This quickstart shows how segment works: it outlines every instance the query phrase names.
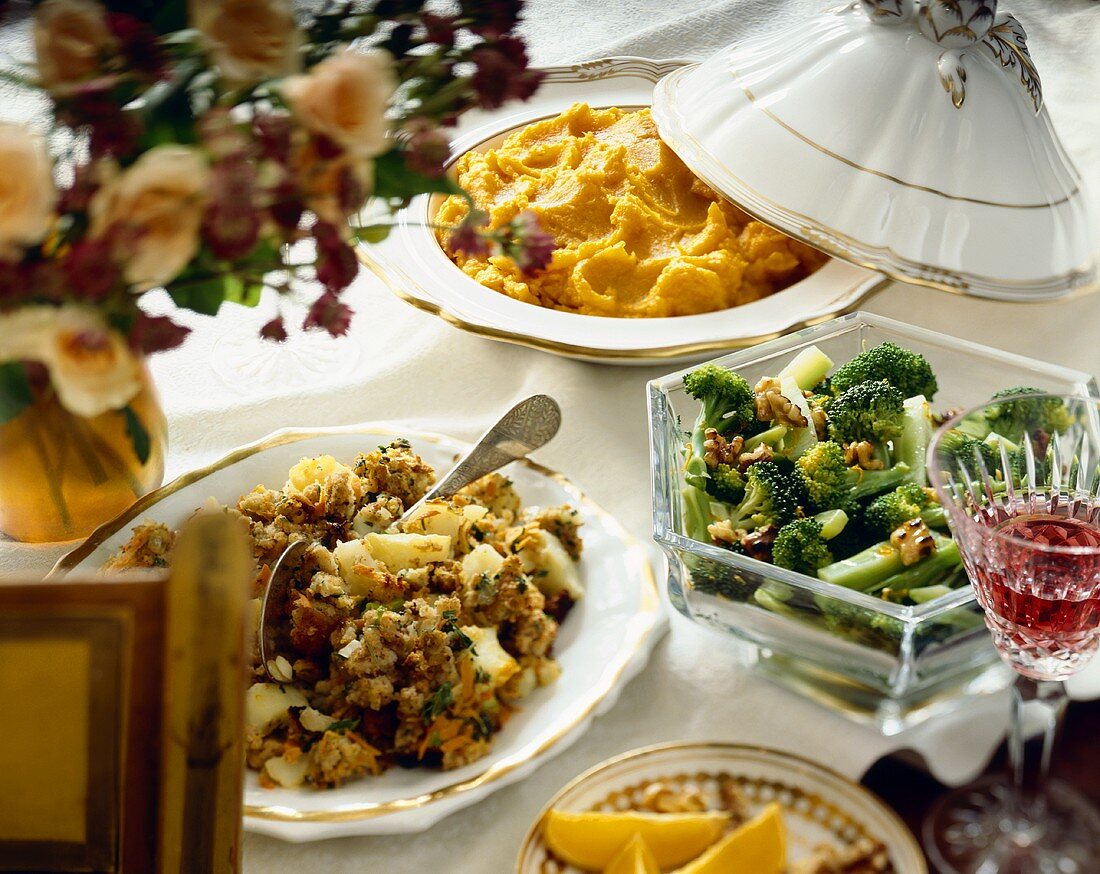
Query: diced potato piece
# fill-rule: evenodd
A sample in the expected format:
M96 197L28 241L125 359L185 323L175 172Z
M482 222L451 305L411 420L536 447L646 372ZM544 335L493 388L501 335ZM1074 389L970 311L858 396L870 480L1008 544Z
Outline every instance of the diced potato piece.
M486 574L491 577L499 573L504 560L493 547L487 544L480 544L462 559L462 572L467 584L481 575Z
M518 551L524 570L547 597L564 590L575 602L583 597L584 591L576 565L558 538L554 535L542 529L528 529L521 538L522 547Z
M431 562L442 561L451 558L451 538L445 535L433 534L402 534L368 534L364 540L371 555L386 566L393 574L405 569L422 567Z
M287 721L289 707L303 707L308 705L308 701L300 690L293 687L281 686L274 683L256 683L249 688L246 694L245 720L248 725L261 732L272 726Z
M340 575L350 584L356 575L355 566L359 565L365 567L375 567L377 563L364 540L353 540L345 542L338 543L333 551L339 570Z
M311 707L308 707L300 713L299 720L304 728L309 731L325 731L330 725L336 721L334 717L325 714Z
M452 543L460 541L460 536L468 527L469 523L462 511L451 506L448 502L441 500L434 500L421 505L410 518L403 523L403 530L409 533L445 535L451 538Z
M322 455L314 458L303 458L291 468L286 486L287 490L303 490L312 483L322 484L326 478L337 471L344 471L354 475L350 467L339 462L332 455Z
M473 642L473 659L475 668L485 672L489 678L489 685L494 688L505 683L520 669L516 660L504 650L499 642L496 629L488 627L465 626L461 629Z
M310 757L308 753L300 754L292 763L283 757L269 758L264 764L265 771L276 783L286 788L293 788L301 785L304 781L310 766Z
M466 519L472 522L478 522L490 512L487 508L476 504L470 504L462 507L462 512Z

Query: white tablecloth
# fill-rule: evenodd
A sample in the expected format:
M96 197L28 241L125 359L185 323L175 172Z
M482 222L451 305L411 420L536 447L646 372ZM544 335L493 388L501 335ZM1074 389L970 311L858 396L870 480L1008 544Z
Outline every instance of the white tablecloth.
M215 322L194 318L195 333L185 347L153 359L153 369L170 422L169 478L280 427L387 421L474 439L499 412L527 394L546 391L560 399L566 415L561 433L537 458L572 477L639 537L649 540L650 523L647 438L644 383L668 367L617 368L585 364L468 335L393 298L373 277L362 275L347 297L359 313L340 364L295 360L289 351L276 361L278 377L226 378L235 343L269 318L269 310L239 310ZM802 752L856 778L886 751L905 746L941 750L932 763L939 773L961 781L982 765L1004 726L1004 699L986 698L961 717L926 726L916 735L887 739L771 685L745 670L729 642L674 616L668 637L658 646L648 669L626 690L616 708L596 722L584 738L530 777L417 836L347 839L297 846L248 835L244 870L252 872L492 872L510 871L519 841L537 811L561 785L591 764L635 746L675 739L716 739L767 744ZM625 0L607 4L581 0L533 0L526 27L536 63L551 64L621 54L655 57L702 57L741 36L777 27L826 5L820 0ZM1100 296L1043 305L993 304L897 284L867 303L868 310L1098 374ZM1018 0L1004 5L1024 20L1052 119L1100 205L1100 67L1094 51L1100 43L1100 4L1086 0ZM44 572L63 549L0 543L0 571Z

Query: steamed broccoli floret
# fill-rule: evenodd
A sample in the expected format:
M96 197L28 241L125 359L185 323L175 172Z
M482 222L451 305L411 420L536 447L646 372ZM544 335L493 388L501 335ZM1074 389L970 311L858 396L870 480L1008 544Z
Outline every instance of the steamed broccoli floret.
M1050 434L1064 432L1071 423L1071 416L1063 401L1055 397L1037 398L1021 397L1014 400L1002 401L986 409L986 420L990 428L1010 439L1017 441L1036 430L1042 430ZM1005 389L994 394L991 400L996 402L1013 395L1034 395L1043 393L1042 389L1018 386Z
M722 597L732 601L741 602L749 600L759 585L758 578L754 575L745 576L742 572L713 560L689 555L684 558L685 564L690 575L690 587L701 593Z
M842 393L859 384L870 381L885 380L900 392L903 399L921 394L931 401L939 387L928 361L921 355L888 341L861 353L836 370L831 377L831 386L834 393Z
M704 455L705 432L711 427L722 433L740 430L755 420L754 394L747 381L738 374L728 369L712 364L706 364L687 374L684 378L684 387L689 394L703 404L695 423L691 436L690 453L685 470L685 481L691 486L706 490L709 474Z
M738 504L744 496L746 478L736 467L725 464L719 464L709 470L709 477L706 482L706 492L717 500L732 504Z
M991 473L1000 467L999 453L993 446L984 442L957 428L953 428L945 433L940 439L937 451L942 455L953 460L956 465L962 464L973 475L977 476L980 472L977 459L980 458L987 471Z
M797 470L802 479L811 504L818 509L823 509L840 507L848 498L851 486L850 472L846 463L843 448L835 441L819 441L799 457L796 463Z
M897 528L911 519L922 518L925 511L933 505L942 512L942 508L935 504L929 494L921 487L913 483L903 483L893 491L875 498L867 507L864 517L868 525L874 528L883 536L888 536Z
M752 388L744 378L732 370L713 364L706 364L687 374L683 381L686 392L704 405L696 423L696 429L715 428L721 433L736 431L755 421L754 395Z
M874 444L879 444L898 436L902 429L904 414L904 394L884 380L859 383L845 390L833 400L828 409L830 438L841 443L868 441Z
M731 515L730 522L734 528L754 528L769 524L781 526L795 518L805 496L801 480L793 470L774 461L760 461L748 468L744 499Z
M814 601L820 610L825 627L834 633L856 643L895 654L899 651L902 638L904 634L904 625L902 621L870 609L826 596L814 595Z
M795 519L783 527L779 532L772 546L772 560L775 565L813 576L820 567L832 563L833 557L822 531L822 524L814 518Z

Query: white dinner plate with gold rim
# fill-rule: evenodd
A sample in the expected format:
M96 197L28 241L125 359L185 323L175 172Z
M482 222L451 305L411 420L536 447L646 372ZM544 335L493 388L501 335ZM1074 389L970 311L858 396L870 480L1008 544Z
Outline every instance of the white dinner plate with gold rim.
M667 318L623 319L566 313L518 301L480 285L451 263L428 226L438 201L424 194L395 216L395 227L383 243L359 246L360 259L400 298L461 328L488 337L580 359L620 364L636 364L693 360L717 351L743 347L842 314L889 281L880 274L833 258L810 276L782 291L753 303L706 314ZM473 149L493 148L509 133L536 120L552 117L580 100L596 107L643 107L651 104L655 82L690 61L617 57L547 68L543 85L530 101L491 112L474 111L464 115L451 142L453 159Z
M647 551L610 516L562 476L529 460L505 468L526 505L572 504L582 514L584 547L580 569L587 591L563 623L554 652L563 670L559 681L532 694L497 737L490 755L454 772L398 768L330 790L260 788L254 771L246 775L245 828L289 841L307 841L349 835L412 833L423 830L447 815L523 777L578 738L594 717L612 707L623 687L643 666L666 624ZM282 484L289 468L301 458L326 453L350 462L356 454L401 435L408 438L416 450L439 471L445 471L469 445L440 435L364 425L318 430L283 430L237 450L209 466L184 475L139 500L128 511L97 529L86 541L58 561L51 575L95 571L128 537L132 525L148 520L178 525L210 496L228 505L259 483Z
M638 749L598 764L566 785L546 806L527 833L517 857L516 874L578 874L578 869L560 862L547 848L542 836L544 818L550 809L572 811L636 809L645 790L658 782L675 790L688 784L701 790L714 801L722 781L732 778L747 799L750 816L772 801L781 804L787 834L789 863L809 856L815 846L825 843L841 848L862 836L881 843L889 853L893 874L929 874L917 841L899 817L876 796L850 780L806 758L767 748L723 742L676 742Z

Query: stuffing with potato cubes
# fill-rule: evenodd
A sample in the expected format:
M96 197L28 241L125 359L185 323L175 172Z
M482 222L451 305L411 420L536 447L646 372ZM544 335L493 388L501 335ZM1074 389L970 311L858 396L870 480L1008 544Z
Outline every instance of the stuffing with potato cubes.
M551 653L560 623L583 592L577 566L582 547L579 514L572 507L524 508L509 479L492 473L450 498L428 501L398 528L395 523L433 484L436 472L401 439L344 463L326 455L300 460L280 489L259 486L224 511L238 520L248 533L256 563L256 611L272 566L289 544L302 539L309 543L293 568L295 583L288 616L294 658L279 656L265 673L255 642L246 705L246 759L265 785L332 787L395 765L457 768L484 756L518 700L556 679L560 670ZM148 523L135 528L131 540L106 564L114 571L163 565L175 535L164 525Z

